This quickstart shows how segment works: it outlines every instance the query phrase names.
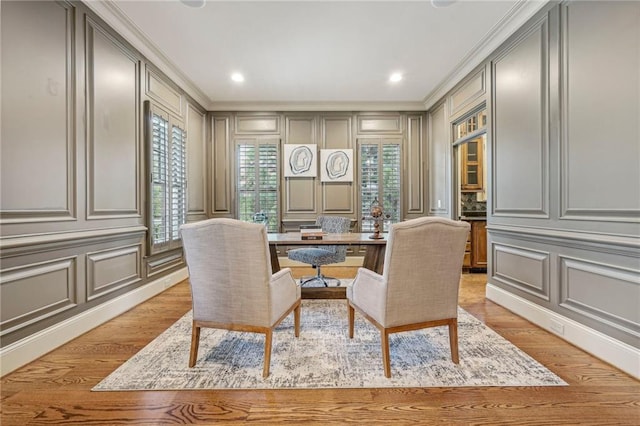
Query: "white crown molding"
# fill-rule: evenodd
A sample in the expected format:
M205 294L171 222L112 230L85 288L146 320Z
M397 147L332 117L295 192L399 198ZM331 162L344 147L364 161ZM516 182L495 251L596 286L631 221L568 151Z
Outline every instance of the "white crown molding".
M492 52L496 49L532 17L547 4L551 0L519 0L503 18L495 25L488 32L455 67L455 71L448 76L430 93L424 99L424 109L429 109L450 91L459 82L489 57Z
M159 49L143 31L133 23L119 7L109 0L83 0L83 3L92 10L113 28L119 34L144 55L155 66L168 76L202 107L207 108L211 102L211 99Z
M426 111L423 102L302 102L292 101L290 102L214 102L210 104L208 111L360 111Z

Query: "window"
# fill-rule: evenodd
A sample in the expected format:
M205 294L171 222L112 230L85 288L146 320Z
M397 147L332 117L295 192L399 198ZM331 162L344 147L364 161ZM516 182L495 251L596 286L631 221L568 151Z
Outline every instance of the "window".
M401 183L401 155L400 142L396 140L368 140L360 142L360 177L361 199L361 216L369 217L371 205L376 198L383 208L385 218L394 223L400 221L401 213L400 209ZM373 222L369 220L364 220L361 227L362 232L373 231Z
M151 125L151 186L150 194L151 236L151 252L157 252L181 246L179 227L186 222L186 134L180 123L163 111L156 109L151 109L150 113Z
M238 141L236 148L237 172L237 202L238 220L253 222L255 213L264 213L267 218L267 228L269 232L279 232L279 197L278 192L279 180L278 157L279 139L254 139Z

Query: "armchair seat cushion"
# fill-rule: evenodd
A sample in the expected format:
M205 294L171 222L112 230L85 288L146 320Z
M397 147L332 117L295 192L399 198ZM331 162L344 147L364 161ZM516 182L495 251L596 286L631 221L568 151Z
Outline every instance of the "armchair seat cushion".
M288 254L288 258L294 260L313 265L323 265L340 262L344 260L334 252L320 248L300 248L298 249L289 250Z

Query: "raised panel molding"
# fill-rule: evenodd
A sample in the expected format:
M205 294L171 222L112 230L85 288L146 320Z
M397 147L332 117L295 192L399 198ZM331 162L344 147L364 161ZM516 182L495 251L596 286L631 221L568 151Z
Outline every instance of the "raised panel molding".
M317 178L310 178L285 178L285 196L286 196L284 217L285 216L290 213L317 213L316 198L317 200L316 182Z
M173 112L180 116L183 116L183 95L176 90L167 83L147 65L146 68L146 79L145 94L150 98L168 108Z
M334 183L330 182L322 184L323 194L323 213L329 213L354 214L354 195L353 197L354 188L353 183Z
M462 112L476 104L486 93L486 84L485 69L483 68L469 78L469 80L456 90L452 94L449 98L450 112L450 116L452 117Z
M0 335L5 335L74 307L77 303L75 294L77 275L76 256L72 256L39 263L30 264L0 271L0 280L1 308Z
M238 135L280 135L280 115L276 114L262 115L254 115L256 114L249 115L235 114L235 134Z
M428 183L429 215L434 215L448 217L449 213L451 186L451 157L452 149L449 134L449 127L446 112L445 104L443 103L438 106L429 112L428 121L428 151L427 155L428 163Z
M146 263L146 277L151 278L158 275L175 268L184 266L184 263L182 250L176 250L178 251L173 251L152 257L154 259L148 259Z
M545 15L492 61L492 106L494 123L492 149L492 174L491 178L493 187L492 208L493 215L507 217L549 218L550 177L549 152L549 69L548 65L549 47L548 15Z
M8 43L2 50L3 71L2 104L2 136L0 178L0 224L63 221L77 220L76 167L76 155L74 135L75 121L75 51L74 8L68 3L7 2L2 4L2 12L7 20L3 24L2 33L8 39L22 39L24 43ZM33 125L33 117L38 117L39 125ZM22 63L22 58L29 58L27 63ZM60 58L60 63L55 63L54 58Z
M549 286L550 277L549 274L549 253L501 243L497 243L492 241L491 246L492 257L493 261L491 271L491 278L498 282L518 289L545 301L550 301Z
M320 117L320 144L319 149L353 149L352 126L352 116L332 116L328 115Z
M424 207L423 198L424 196L423 183L424 170L423 165L423 139L422 135L423 123L423 116L407 116L407 135L405 147L405 176L406 188L404 197L406 201L406 210L407 215L424 213Z
M205 124L205 114L188 103L186 110L187 151L187 209L187 221L201 220L206 218L207 182L207 150Z
M640 270L632 270L597 262L565 256L559 256L560 264L560 306L580 314L599 321L640 339ZM610 297L614 293L616 297Z
M360 134L402 134L402 118L400 114L386 114L384 115L380 114L372 115L360 114L357 118L357 132Z
M287 115L285 118L285 143L292 144L316 144L316 121L314 116L291 116Z
M98 219L132 217L141 217L140 186L140 116L139 87L140 61L138 57L90 18L86 17L86 57L87 91L86 95L87 109L87 219ZM113 72L118 72L121 78L113 79Z
M103 250L92 252L88 252L86 256L87 263L86 274L87 272L86 287L87 300L92 300L134 283L141 281L141 269L142 247L141 243L134 245Z
M211 151L212 157L212 175L211 188L213 189L211 210L213 214L231 214L231 197L230 188L233 181L231 179L231 170L232 160L230 150L230 116L212 116L212 147Z
M637 124L640 113L640 77L638 55L628 53L640 51L640 30L638 23L640 2L592 2L584 5L577 1L560 5L561 31L560 65L561 69L560 98L562 112L560 150L560 207L560 220L583 220L603 222L640 222L640 128Z

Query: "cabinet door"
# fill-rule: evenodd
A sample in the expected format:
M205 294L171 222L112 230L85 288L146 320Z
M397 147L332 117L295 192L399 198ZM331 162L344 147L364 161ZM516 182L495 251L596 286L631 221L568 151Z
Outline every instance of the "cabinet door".
M471 251L472 255L471 263L473 268L486 268L487 264L487 244L486 225L486 221L473 221L471 233L472 247Z
M462 175L461 190L476 191L482 190L483 186L482 178L483 174L482 167L482 138L477 138L461 145L462 161Z

